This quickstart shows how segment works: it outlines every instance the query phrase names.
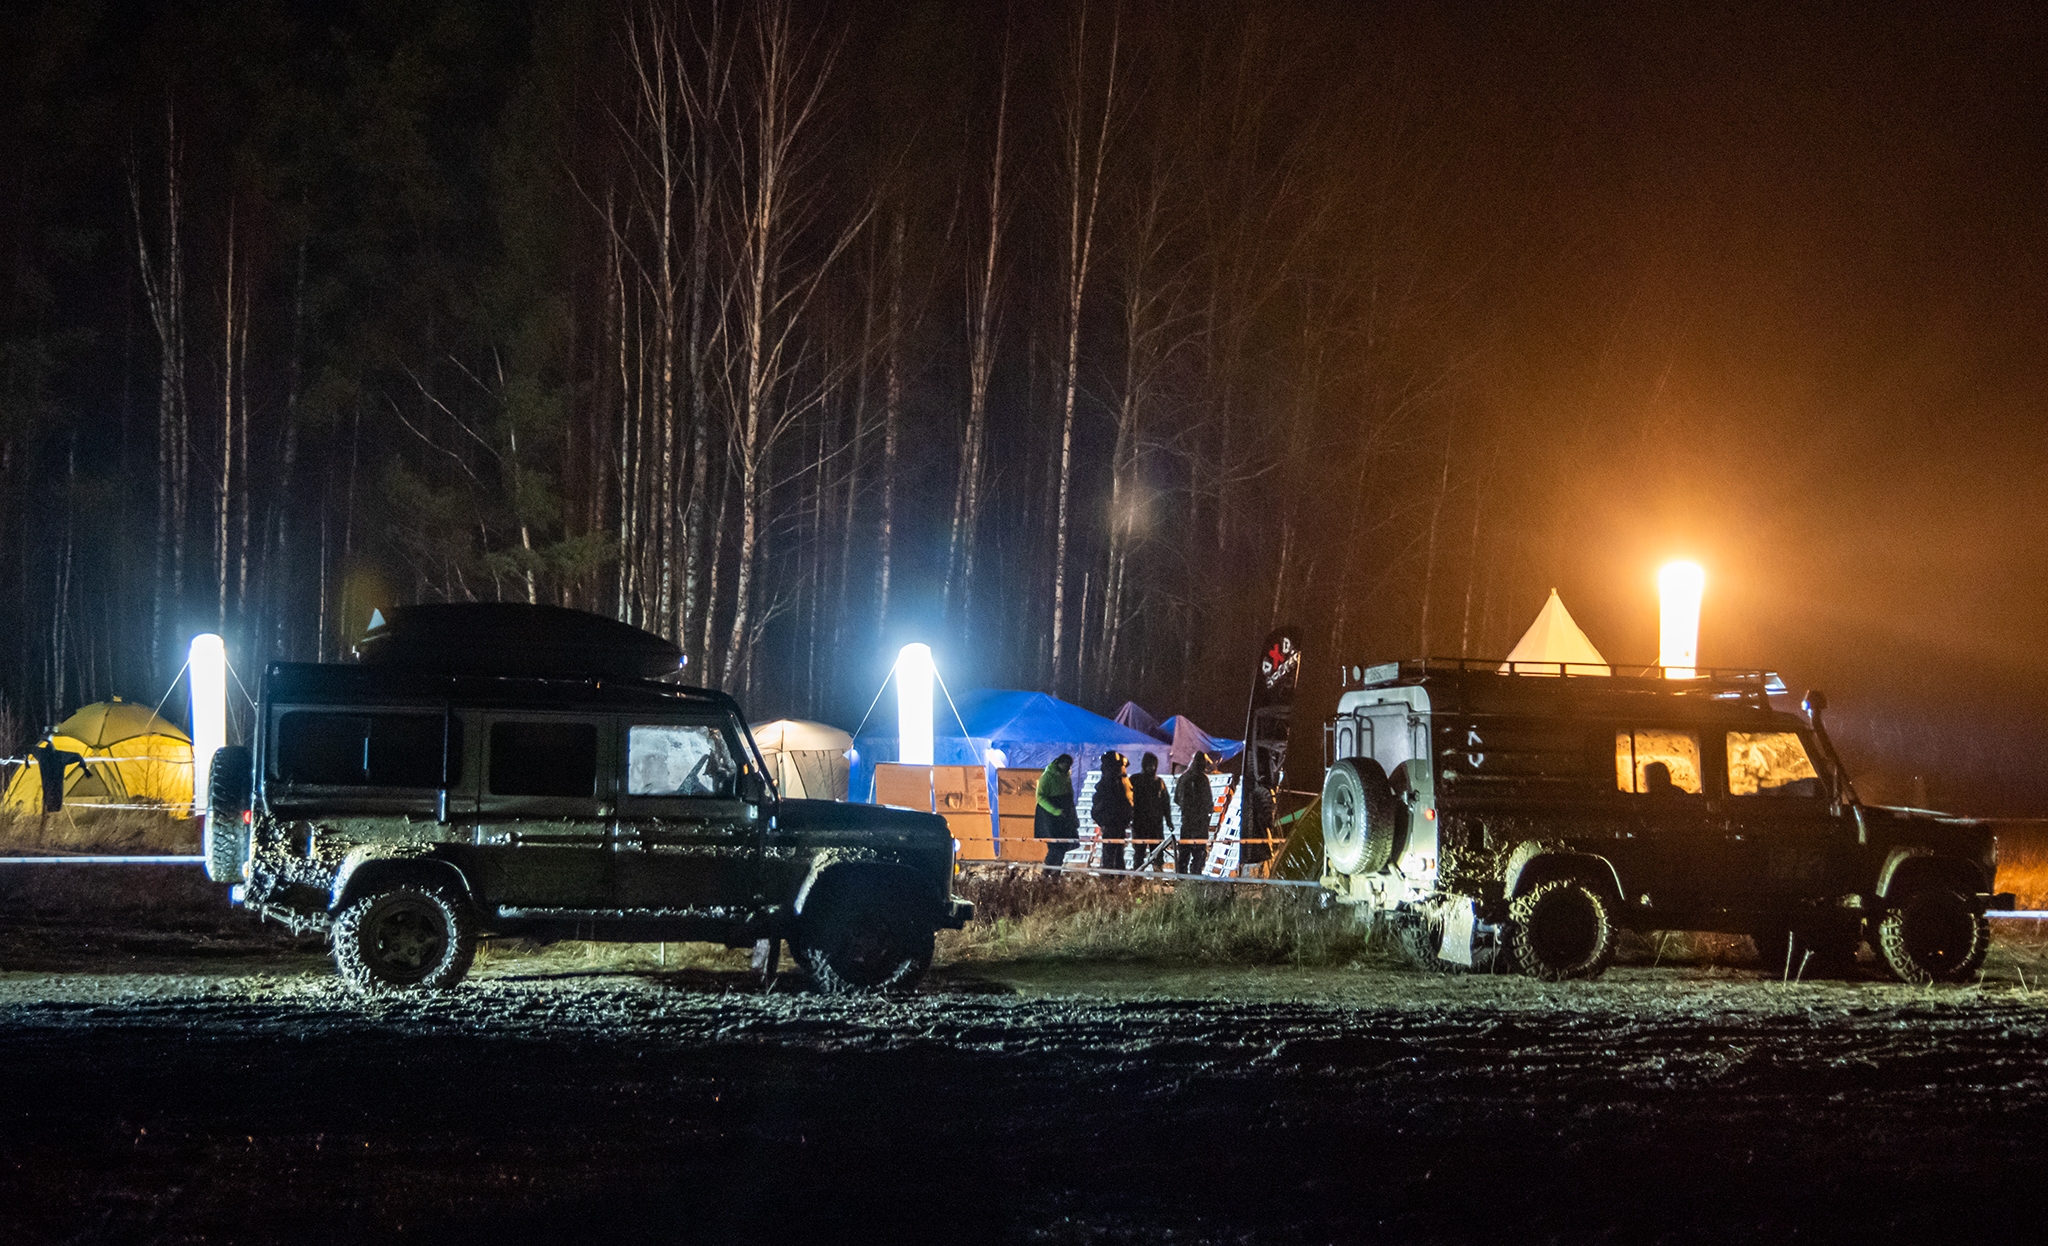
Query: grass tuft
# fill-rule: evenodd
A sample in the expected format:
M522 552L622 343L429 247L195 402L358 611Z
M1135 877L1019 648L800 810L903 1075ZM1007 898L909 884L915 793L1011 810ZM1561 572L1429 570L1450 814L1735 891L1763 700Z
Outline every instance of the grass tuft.
M88 853L120 855L190 855L201 851L201 820L174 816L167 810L139 809L101 809L76 804L49 816L0 810L0 855Z
M949 961L1048 960L1116 960L1182 964L1339 965L1383 956L1354 911L1325 903L1324 893L1311 889L1067 875L1000 868L971 870L955 889L977 904L976 921L963 931L943 934L939 954Z

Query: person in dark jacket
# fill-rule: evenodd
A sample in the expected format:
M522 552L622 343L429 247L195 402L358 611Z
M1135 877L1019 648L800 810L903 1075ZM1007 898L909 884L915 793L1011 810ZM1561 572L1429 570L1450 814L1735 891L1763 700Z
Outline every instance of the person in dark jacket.
M1141 868L1148 855L1162 846L1171 818L1170 799L1166 783L1158 774L1159 759L1156 754L1148 752L1143 756L1140 775L1131 780L1133 822L1132 828L1134 868Z
M73 765L83 765L84 759L82 755L55 747L52 743L45 741L32 749L30 754L37 764L43 797L42 811L45 815L61 811L64 802L66 770Z
M1133 816L1131 784L1127 776L1126 760L1120 752L1111 751L1103 755L1100 774L1092 799L1091 812L1102 846L1102 867L1109 869L1125 869L1125 854Z
M1056 868L1062 867L1066 852L1076 846L1078 841L1078 818L1071 775L1072 757L1064 752L1047 765L1041 773L1035 790L1034 836L1046 844L1044 864Z
M1198 752L1177 782L1176 797L1180 812L1180 826L1175 869L1179 875L1200 872L1210 833L1214 798L1209 778L1210 762L1206 753Z

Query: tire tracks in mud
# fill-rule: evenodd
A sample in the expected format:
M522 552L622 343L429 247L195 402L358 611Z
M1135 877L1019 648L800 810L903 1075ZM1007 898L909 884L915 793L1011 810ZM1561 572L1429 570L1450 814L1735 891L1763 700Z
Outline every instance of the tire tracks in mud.
M933 991L881 1001L711 989L659 977L482 978L445 995L356 994L324 977L0 977L0 1044L17 1088L0 1103L0 1215L20 1239L137 1240L586 1240L592 1222L620 1226L614 1240L670 1240L681 1215L707 1240L958 1240L963 1228L995 1241L1463 1240L1513 1229L1517 1240L1724 1240L1733 1235L1877 1241L1987 1226L2029 1188L2048 1147L2048 1009L2021 993L1654 980L1562 990L1514 982L1449 986L1386 973L1324 999L1110 998L1067 986L1052 994Z

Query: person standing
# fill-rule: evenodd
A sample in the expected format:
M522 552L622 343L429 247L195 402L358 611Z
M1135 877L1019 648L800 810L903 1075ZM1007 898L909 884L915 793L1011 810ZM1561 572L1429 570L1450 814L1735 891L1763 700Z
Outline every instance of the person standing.
M1126 771L1127 761L1121 753L1112 751L1103 755L1100 774L1092 799L1091 812L1102 846L1102 867L1109 869L1122 869L1133 815L1131 785Z
M1071 776L1072 756L1062 753L1043 769L1035 787L1034 836L1046 844L1045 865L1056 868L1063 866L1065 853L1078 843L1078 819Z
M1131 780L1133 868L1141 868L1149 853L1148 844L1158 846L1162 851L1167 828L1171 820L1170 798L1165 781L1158 774L1159 759L1156 754L1148 752L1142 758L1140 775Z
M1175 795L1180 812L1180 826L1175 868L1177 874L1192 874L1201 869L1210 833L1214 796L1210 781L1210 762L1206 753L1198 751L1177 782Z

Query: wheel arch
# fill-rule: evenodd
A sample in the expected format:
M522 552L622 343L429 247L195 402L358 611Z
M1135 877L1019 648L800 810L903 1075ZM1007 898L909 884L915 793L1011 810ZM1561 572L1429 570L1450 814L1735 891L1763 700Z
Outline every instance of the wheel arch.
M1930 883L1946 883L1967 897L1989 892L1991 885L1974 862L1958 857L1939 855L1930 847L1894 848L1889 854L1879 874L1877 892L1879 898L1889 900L1904 896Z
M900 887L929 900L935 912L943 900L938 896L925 896L931 889L917 871L905 864L866 852L820 854L797 892L791 909L799 918L814 904L823 902L850 889L869 887L878 889Z
M466 903L474 904L474 893L466 874L457 863L424 850L413 852L379 852L358 850L347 857L337 872L332 889L331 911L337 912L371 890L410 880L449 893Z
M1619 904L1625 896L1616 867L1607 858L1594 854L1577 851L1552 843L1531 841L1520 845L1511 853L1503 876L1503 898L1510 902L1542 883L1565 877L1580 878L1597 887Z

